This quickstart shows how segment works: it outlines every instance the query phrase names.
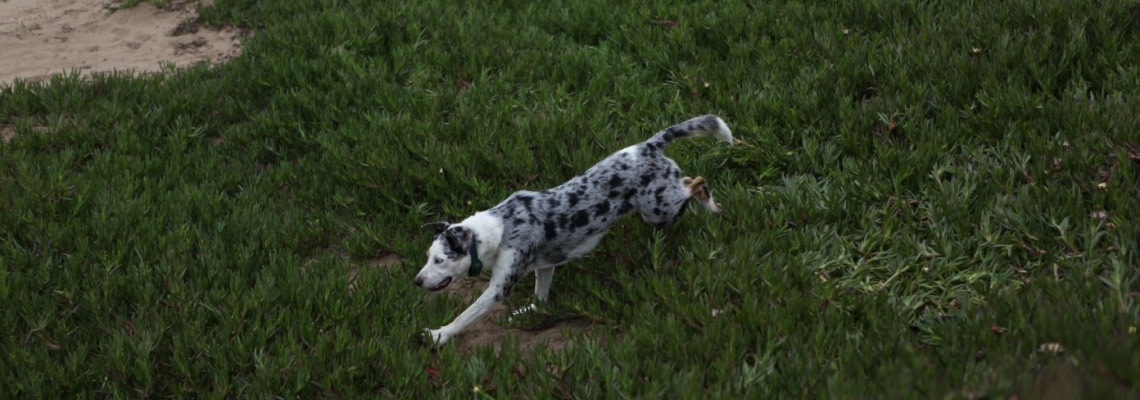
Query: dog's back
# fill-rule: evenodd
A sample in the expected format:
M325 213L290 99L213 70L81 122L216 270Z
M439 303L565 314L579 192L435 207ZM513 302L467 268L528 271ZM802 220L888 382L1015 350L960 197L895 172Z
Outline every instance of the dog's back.
M685 121L658 132L647 140L616 152L579 175L557 187L537 192L521 190L487 212L503 219L505 227L503 245L520 250L543 265L558 265L588 252L620 216L637 210L648 220L655 214L663 215L665 206L683 203L688 195L671 189L680 184L681 170L672 160L664 156L663 151L672 140L683 137L702 135L711 135L729 143L733 141L731 132L723 120L713 115L705 115Z

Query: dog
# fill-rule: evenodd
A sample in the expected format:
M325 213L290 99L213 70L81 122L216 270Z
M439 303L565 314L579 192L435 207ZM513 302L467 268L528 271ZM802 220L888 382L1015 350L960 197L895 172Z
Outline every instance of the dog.
M647 140L614 153L581 174L556 187L540 191L517 191L492 208L478 212L458 223L442 221L425 224L423 228L433 231L435 235L427 252L427 262L414 279L414 285L433 292L441 290L465 276L477 276L486 264L491 270L490 286L452 322L437 329L426 329L424 339L436 347L442 346L505 299L520 278L533 271L535 275L535 296L538 303L546 302L555 268L589 253L622 215L637 212L645 222L659 228L671 225L682 216L689 200L694 199L709 212L720 213L721 207L714 199L705 178L683 177L677 163L663 155L667 145L675 139L693 136L712 136L730 144L734 143L731 130L720 117L711 114L693 118L660 131ZM534 303L517 312L538 309Z

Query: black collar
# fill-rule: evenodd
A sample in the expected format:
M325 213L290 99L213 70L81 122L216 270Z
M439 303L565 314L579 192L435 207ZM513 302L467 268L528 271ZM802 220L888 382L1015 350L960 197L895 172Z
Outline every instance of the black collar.
M477 241L473 236L469 248L469 255L471 258L471 265L468 272L469 276L473 277L479 275L483 267L483 265L477 254Z

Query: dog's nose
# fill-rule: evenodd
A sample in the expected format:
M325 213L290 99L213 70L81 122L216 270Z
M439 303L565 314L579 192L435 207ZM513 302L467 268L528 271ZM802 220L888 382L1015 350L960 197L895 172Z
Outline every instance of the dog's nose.
M422 287L423 285L423 278L417 276L414 280L414 284L419 287Z

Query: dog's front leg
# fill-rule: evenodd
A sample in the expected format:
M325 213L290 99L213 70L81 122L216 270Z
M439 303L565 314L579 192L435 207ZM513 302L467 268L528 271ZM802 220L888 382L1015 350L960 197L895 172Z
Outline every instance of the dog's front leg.
M443 345L452 337L460 333L470 325L476 322L480 319L498 303L500 295L499 294L501 285L505 283L505 279L500 277L493 277L490 286L480 295L476 301L472 304L454 320L450 323L437 329L431 330L427 332L434 346L438 347Z
M428 338L435 347L440 347L453 337L480 319L497 304L505 298L517 280L517 273L513 267L515 256L507 254L502 254L492 270L492 276L487 289L478 297L476 301L463 312L452 322L438 329L427 330Z

